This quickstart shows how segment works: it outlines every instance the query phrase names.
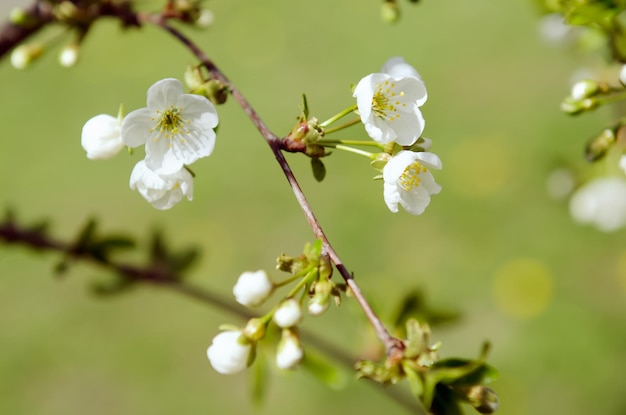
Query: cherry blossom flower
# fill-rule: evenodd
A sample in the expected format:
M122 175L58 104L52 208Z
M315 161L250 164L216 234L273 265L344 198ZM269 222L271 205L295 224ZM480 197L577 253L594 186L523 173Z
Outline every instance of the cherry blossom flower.
M168 175L158 174L147 167L146 162L143 160L136 164L131 174L130 181L130 188L138 191L154 207L161 210L169 209L182 200L185 195L189 201L193 199L193 178L189 172L183 167L178 171Z
M383 72L368 75L359 82L354 90L353 95L356 99L359 114L369 136L378 143L385 144L393 141L404 146L410 146L418 139L424 130L425 122L420 110L419 106L423 105L427 98L426 88L417 71L400 57L395 57L387 61L383 67Z
M89 159L108 159L116 155L124 146L121 136L121 120L113 116L106 114L101 114L93 117L86 122L82 129L81 144L86 152Z
M252 345L246 340L241 331L233 330L222 332L215 336L210 347L207 350L207 356L211 364L216 371L222 374L236 374L246 369L250 356Z
M408 212L414 215L420 215L429 204L431 195L440 193L441 185L436 183L428 168L441 169L442 165L439 157L432 153L422 152L400 151L387 162L383 169L384 191L384 200L390 210L395 213L398 209L398 203Z
M274 289L274 285L267 274L264 270L259 270L255 272L245 272L241 274L233 289L233 294L235 295L236 301L245 306L250 307L255 307L260 305L267 299Z
M584 224L591 224L601 231L608 232L616 231L626 225L626 179L619 177L602 177L593 180L587 183L576 191L570 200L570 212L573 218L578 222Z
M159 174L171 174L180 170L185 164L189 165L200 158L209 156L213 151L215 143L215 133L212 129L218 125L218 117L215 107L206 97L190 94L183 94L183 88L181 82L175 79L168 78L157 82L148 89L147 98L147 107L136 110L127 115L122 124L122 139L127 146L136 147L145 144L146 157L145 162L148 168Z

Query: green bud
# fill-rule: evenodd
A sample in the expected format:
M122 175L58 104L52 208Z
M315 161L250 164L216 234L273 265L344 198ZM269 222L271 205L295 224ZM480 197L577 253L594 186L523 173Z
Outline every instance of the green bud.
M295 259L283 253L277 258L277 262L276 269L280 270L281 271L292 273L294 263Z
M247 339L248 339L252 342L257 342L263 338L264 338L266 333L267 323L264 319L260 318L251 318L246 325L243 331L243 333Z
M381 17L384 23L394 23L398 21L400 17L400 10L396 2L387 0L381 6Z
M584 109L580 101L575 100L571 97L566 97L562 102L560 106L561 110L566 113L572 115L576 115L584 111Z
M35 20L21 8L16 7L11 10L9 18L10 22L15 25L26 28L34 24Z
M606 129L600 133L600 134L589 141L585 149L585 158L590 162L594 162L603 158L615 142L616 138L614 130L610 129Z
M205 84L205 80L199 67L197 66L189 65L186 69L184 75L184 81L186 85L190 91L194 91L199 89Z
M461 393L468 402L481 414L490 414L495 412L499 406L499 399L496 393L491 388L481 385L476 385L460 390L456 389L457 393Z

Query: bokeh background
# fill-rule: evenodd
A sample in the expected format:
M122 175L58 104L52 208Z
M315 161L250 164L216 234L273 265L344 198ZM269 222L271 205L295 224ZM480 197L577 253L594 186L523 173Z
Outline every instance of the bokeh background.
M350 84L379 69L385 60L398 54L417 67L427 84L430 98L422 110L427 121L426 132L445 167L434 175L443 188L422 217L390 213L382 201L382 183L370 180L375 173L362 157L338 152L326 160L328 175L322 184L315 182L304 157L288 157L332 242L382 316L389 319L408 290L420 289L433 309L460 312L460 320L434 328L433 339L443 341L442 356L476 357L484 339L493 344L489 360L502 374L493 387L501 398L500 414L620 414L626 411L625 383L626 353L626 254L623 231L607 234L575 224L568 214L567 203L549 198L545 180L554 168L565 165L587 172L582 157L583 144L612 117L607 110L572 119L559 112L559 102L568 92L571 74L591 60L541 40L538 14L531 0L424 1L415 6L402 2L404 14L397 26L381 23L378 1L335 0L262 2L210 0L216 23L207 31L187 30L239 88L275 132L288 133L298 113L301 93L307 93L312 113L322 120L351 104ZM195 198L165 212L157 211L128 188L129 173L142 152L105 161L88 161L79 143L82 124L98 112L115 114L121 101L129 111L145 105L146 88L164 77L181 77L186 66L195 60L172 39L152 27L124 32L112 21L99 23L85 41L79 64L70 70L57 65L57 50L70 38L58 28L48 30L38 39L56 42L37 64L24 71L14 70L6 59L0 63L0 206L14 209L27 224L49 218L53 234L70 239L89 218L98 217L103 232L128 232L147 242L152 229L161 229L173 246L197 246L204 253L189 277L192 282L231 298L231 287L242 270L273 269L275 257L282 252L296 255L313 236L268 148L233 100L219 108L221 122L215 154L195 164ZM256 409L249 398L249 374L224 377L212 370L204 352L222 322L242 324L236 317L156 287L143 287L113 298L94 297L90 286L111 276L102 270L79 263L61 280L52 275L58 257L4 245L0 249L0 413L37 415L214 413L307 414L352 412L398 414L407 412L365 381L353 381L348 371L344 390L330 390L307 372L271 373L265 403ZM356 304L350 300L319 318L307 318L303 326L356 355L371 347L371 334ZM366 138L358 125L342 135L346 138ZM9 1L0 8L7 17Z

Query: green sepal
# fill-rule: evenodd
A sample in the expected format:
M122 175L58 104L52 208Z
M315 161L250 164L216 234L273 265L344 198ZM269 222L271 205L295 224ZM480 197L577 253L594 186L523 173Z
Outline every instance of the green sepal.
M322 182L326 175L326 169L324 163L317 157L311 157L311 165L313 173L314 178L319 182Z

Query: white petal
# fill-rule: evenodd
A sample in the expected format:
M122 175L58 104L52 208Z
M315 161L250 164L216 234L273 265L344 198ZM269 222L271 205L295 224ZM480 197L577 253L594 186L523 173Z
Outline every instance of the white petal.
M183 92L183 88L181 82L173 78L167 78L162 80L158 81L149 88L147 94L147 107L151 110L163 110L174 104L178 98Z
M151 140L152 135L151 130L155 126L155 122L151 120L153 113L145 107L131 112L123 119L121 130L121 136L123 143L129 147L136 147L142 145Z
M442 163L440 159L436 154L428 152L419 152L415 154L415 159L418 160L427 167L439 170L442 168Z
M113 157L123 148L124 144L121 139L121 128L119 120L115 117L105 114L101 114L91 118L86 122L82 130L81 139L81 144L87 153L88 159L107 159Z
M393 57L386 61L382 68L382 72L386 73L390 75L395 79L399 79L403 77L413 77L421 80L421 77L417 70L409 64L405 62L404 58L400 57Z
M416 160L418 153L406 150L404 150L399 152L394 156L389 161L383 168L383 178L385 182L394 183L398 180L406 168Z

